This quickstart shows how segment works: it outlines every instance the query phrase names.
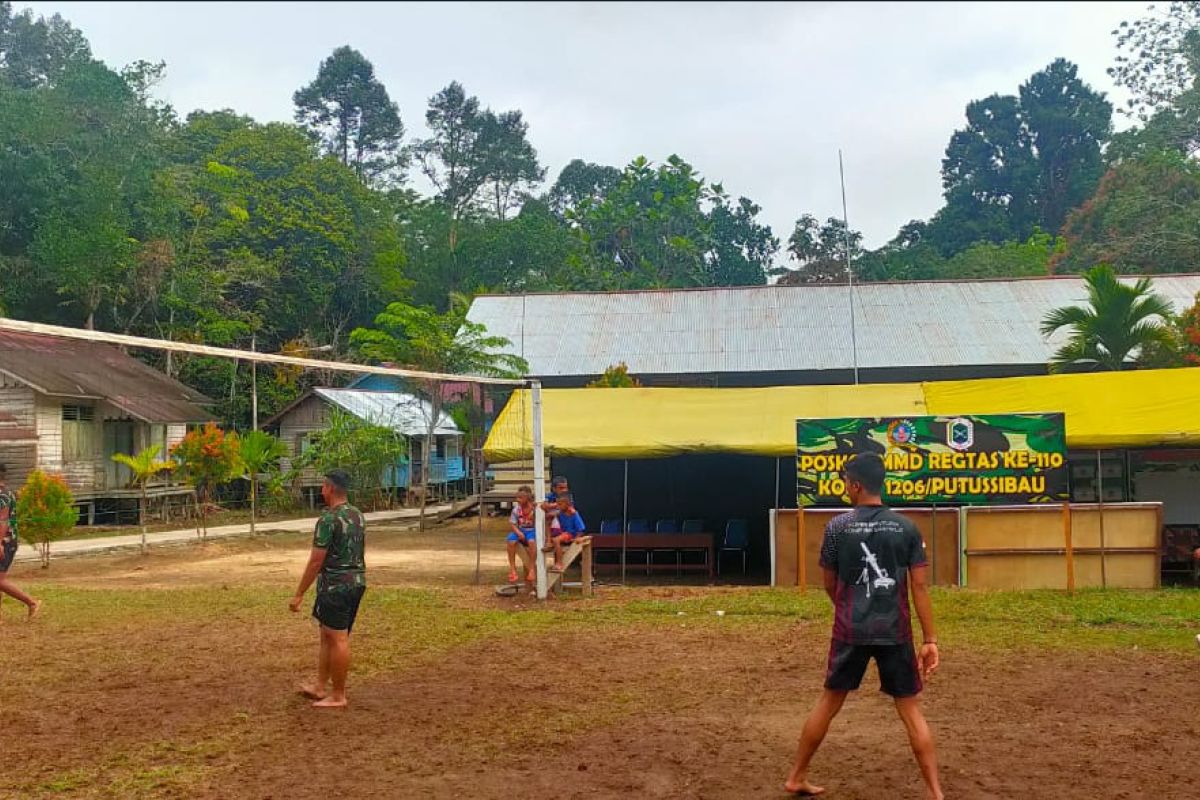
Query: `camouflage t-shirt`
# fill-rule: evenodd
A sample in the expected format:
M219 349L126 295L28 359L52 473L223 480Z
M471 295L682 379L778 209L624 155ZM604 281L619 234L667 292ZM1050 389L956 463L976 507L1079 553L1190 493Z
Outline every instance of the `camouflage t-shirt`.
M12 543L16 543L17 539L16 510L16 498L15 494L6 488L0 488L0 521L6 520L8 525L8 531L6 535L12 538ZM1 540L6 536L0 536Z
M326 555L317 582L317 592L342 591L366 586L364 553L365 543L365 522L362 512L347 503L326 511L317 522L312 546L326 550Z

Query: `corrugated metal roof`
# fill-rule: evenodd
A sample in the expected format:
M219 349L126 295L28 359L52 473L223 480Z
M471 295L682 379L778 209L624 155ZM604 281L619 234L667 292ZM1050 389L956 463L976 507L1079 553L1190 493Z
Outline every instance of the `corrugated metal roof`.
M812 285L476 297L467 318L486 326L489 334L506 337L514 344L506 350L523 356L530 363L530 374L538 377L594 375L623 360L633 374L848 370L852 365L849 287ZM1054 307L1087 302L1083 280L1074 276L1029 279L958 282L865 283L854 287L859 368L1044 365L1063 341L1063 333L1046 341L1039 332L1041 319ZM1200 288L1200 275L1154 276L1154 288L1181 310L1192 305Z
M3 331L0 335L0 369L44 394L106 401L143 421L154 423L205 422L214 416L200 407L214 401L110 345L32 334Z
M425 436L428 431L428 422L432 415L432 409L429 403L413 395L405 393L347 389L315 388L314 393L349 413L373 424L389 427L405 436ZM461 431L446 412L442 412L434 435L461 435Z

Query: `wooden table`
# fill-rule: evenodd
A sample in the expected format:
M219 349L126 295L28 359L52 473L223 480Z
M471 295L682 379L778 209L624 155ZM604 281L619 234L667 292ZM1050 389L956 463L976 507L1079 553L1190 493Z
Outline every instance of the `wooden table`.
M593 551L622 551L623 543L627 550L647 551L647 564L636 565L649 571L658 570L673 570L706 571L710 578L714 577L715 561L715 535L711 533L632 533L627 535L619 534L591 534L592 546ZM665 550L693 550L705 550L706 554L705 564L653 564L651 552ZM621 566L617 565L595 563L596 568Z

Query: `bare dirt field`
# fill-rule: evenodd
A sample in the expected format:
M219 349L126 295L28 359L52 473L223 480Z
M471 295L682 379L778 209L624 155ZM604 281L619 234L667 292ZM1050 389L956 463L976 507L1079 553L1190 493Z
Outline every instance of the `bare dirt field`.
M800 725L820 688L828 637L828 602L814 593L739 587L601 587L595 600L566 597L539 608L527 599L497 599L490 590L503 572L501 521L489 520L482 551L483 585L475 585L474 523L463 522L425 532L382 528L369 532L370 587L355 634L350 709L314 712L292 689L314 667L316 631L306 614L290 615L285 606L309 546L303 536L270 536L135 555L78 559L13 571L13 578L47 599L45 616L27 625L11 599L0 604L0 720L4 744L0 798L549 798L604 797L699 798L778 797ZM938 743L949 798L1195 798L1197 757L1200 593L1181 589L1146 593L1002 594L938 591L944 664L924 696ZM868 675L863 691L849 701L813 766L832 798L920 798L920 784L897 717Z

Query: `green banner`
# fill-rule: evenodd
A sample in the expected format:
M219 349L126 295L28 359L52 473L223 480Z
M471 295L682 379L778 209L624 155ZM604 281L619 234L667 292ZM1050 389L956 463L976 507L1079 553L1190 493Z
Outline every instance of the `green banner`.
M883 498L890 503L948 504L967 505L1065 502L1069 497L1064 415L1060 413L812 419L797 419L797 493L799 506L848 504L842 473L846 461L855 453L874 452L884 459L887 472Z

